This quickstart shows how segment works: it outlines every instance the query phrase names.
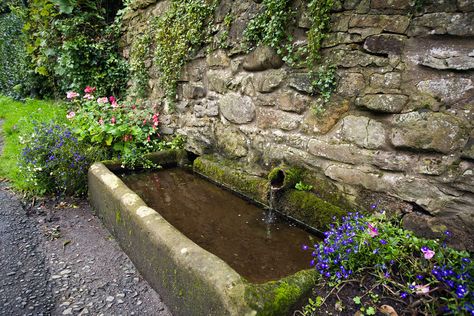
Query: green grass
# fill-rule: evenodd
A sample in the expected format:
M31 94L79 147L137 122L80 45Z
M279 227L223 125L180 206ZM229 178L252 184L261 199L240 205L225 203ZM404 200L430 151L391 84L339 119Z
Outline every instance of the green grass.
M23 147L20 141L21 137L28 137L34 130L35 123L48 122L52 120L59 122L66 122L66 107L62 104L57 102L51 101L27 100L26 102L20 102L4 96L0 96L0 117L3 121L3 130L4 144L3 153L0 157L0 178L6 178L11 180L18 189L24 188L24 183L18 169L18 158L21 153Z

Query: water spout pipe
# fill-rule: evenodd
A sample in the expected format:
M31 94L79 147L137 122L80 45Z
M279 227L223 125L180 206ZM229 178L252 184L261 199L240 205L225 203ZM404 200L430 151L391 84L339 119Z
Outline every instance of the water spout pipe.
M271 190L278 191L280 190L294 188L295 184L301 180L302 171L297 168L284 166L280 166L271 170L269 174L268 173L268 178L270 182L270 186Z

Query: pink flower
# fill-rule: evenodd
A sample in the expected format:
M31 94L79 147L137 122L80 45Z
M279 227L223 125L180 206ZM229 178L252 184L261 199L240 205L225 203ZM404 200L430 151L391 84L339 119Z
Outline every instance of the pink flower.
M424 256L424 258L428 260L432 258L435 254L436 253L432 250L431 250L427 247L422 247L421 250L423 252Z
M109 99L110 103L112 103L116 102L116 98L114 96L110 96Z
M378 231L374 226L369 223L368 222L369 235L372 237L374 237L378 235Z
M101 97L103 98L98 98L97 101L97 103L101 104L105 104L109 102L107 97Z
M154 114L152 118L153 120L153 122L158 122L158 114Z
M73 99L79 96L79 93L72 91L68 91L67 94L67 99Z
M116 121L115 117L112 117L111 120L111 124L115 124L116 122Z
M156 121L152 124L156 127L157 127L159 123L160 122Z
M115 101L113 102L111 102L112 109L113 108L117 108L119 106L117 102Z
M72 111L68 113L66 117L69 119L73 119L71 118L75 117L75 112Z
M147 142L150 142L151 139L149 135L147 138Z
M429 285L417 285L416 284L415 289L416 294L427 294L430 290Z
M101 117L98 121L99 124L102 125L104 124L104 121Z
M86 99L90 100L94 99L94 96L93 95L86 93L88 94L85 94L83 98Z
M94 87L86 86L85 90L83 91L87 94L91 94L95 92L96 91L96 87Z

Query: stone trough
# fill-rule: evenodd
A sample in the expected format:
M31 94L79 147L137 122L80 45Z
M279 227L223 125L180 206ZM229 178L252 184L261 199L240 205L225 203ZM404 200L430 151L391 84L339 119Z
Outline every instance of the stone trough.
M129 189L113 171L121 168L117 162L96 163L89 169L89 199L96 212L144 277L160 294L174 315L286 315L293 305L301 299L315 283L316 274L312 269L304 270L276 281L271 281L261 284L255 284L248 281L221 259L197 245L174 227L156 211L148 206L136 193ZM269 180L244 174L228 166L224 166L211 159L199 158L194 161L193 170L228 188L257 202L265 204L268 202L268 192ZM186 162L184 151L167 151L152 155L151 159L162 166L179 165ZM334 209L335 215L339 215L340 209Z

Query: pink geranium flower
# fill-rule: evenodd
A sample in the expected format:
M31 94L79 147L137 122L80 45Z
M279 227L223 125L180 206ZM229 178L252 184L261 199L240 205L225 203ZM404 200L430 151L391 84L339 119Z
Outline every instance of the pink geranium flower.
M83 91L87 94L91 94L95 92L96 91L96 87L94 87L86 86L85 90Z
M112 117L111 120L111 124L115 124L116 122L116 121L115 117Z
M115 101L113 102L111 102L111 106L114 108L117 108L119 106L117 102Z
M75 112L71 111L65 116L69 119L73 119L71 118L75 117Z
M86 93L88 94L85 94L83 98L85 99L92 100L94 99L94 96L90 94Z
M101 97L103 98L98 98L97 101L97 103L101 104L105 104L109 102L107 97Z
M427 247L425 246L421 248L422 253L423 251L424 258L428 260L432 258L435 254L435 252Z
M99 124L102 125L104 124L104 122L102 118L101 117L98 121Z
M67 94L67 99L73 99L79 96L79 93L72 91L68 91Z
M369 235L372 237L374 237L378 235L378 231L374 226L369 223L368 222Z
M110 96L109 99L110 103L112 103L116 102L116 98L114 96Z

